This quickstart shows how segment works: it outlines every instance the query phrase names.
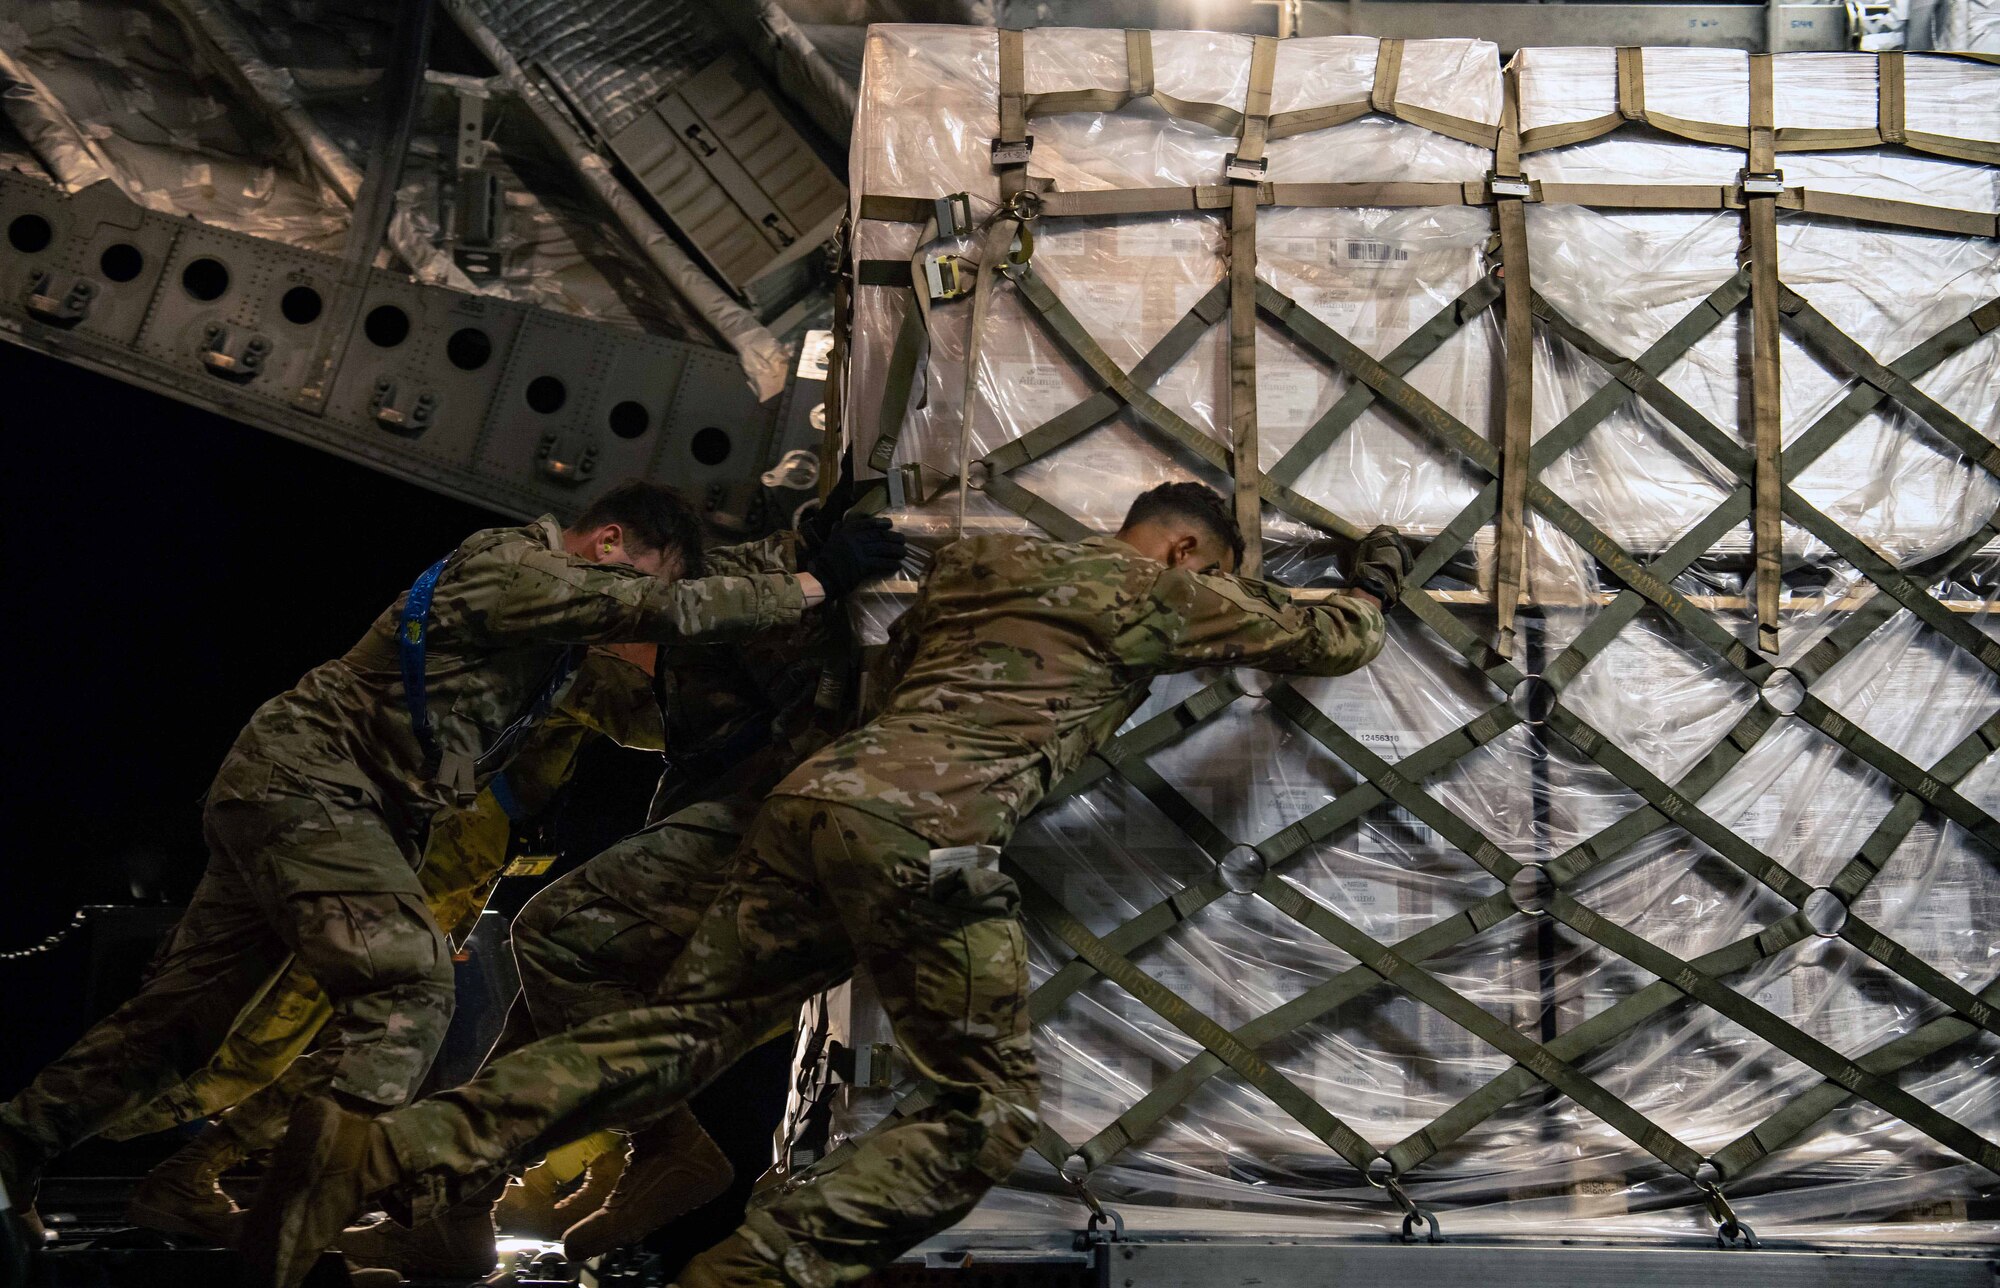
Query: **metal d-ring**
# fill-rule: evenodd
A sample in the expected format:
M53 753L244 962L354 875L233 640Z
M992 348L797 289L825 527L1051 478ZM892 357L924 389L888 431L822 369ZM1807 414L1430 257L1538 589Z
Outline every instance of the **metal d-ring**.
M1380 1183L1403 1211L1400 1240L1408 1245L1416 1242L1416 1227L1420 1221L1428 1227L1426 1241L1432 1244L1444 1243L1440 1222L1433 1212L1416 1204L1401 1187L1393 1173Z
M1759 1249L1761 1243L1753 1228L1746 1222L1739 1219L1716 1184L1709 1183L1701 1185L1711 1218L1717 1223L1716 1240L1720 1248L1740 1247L1747 1250Z

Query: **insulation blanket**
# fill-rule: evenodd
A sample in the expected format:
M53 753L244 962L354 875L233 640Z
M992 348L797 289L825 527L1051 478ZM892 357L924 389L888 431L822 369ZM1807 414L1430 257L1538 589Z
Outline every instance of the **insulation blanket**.
M1315 1117L1287 1109L1190 1032L1189 1011L1235 1033L1276 1074L1386 1157L1401 1189L1455 1231L1691 1237L1712 1233L1711 1182L1760 1233L1823 1240L1989 1243L2000 1103L1991 1003L2000 945L1993 741L2000 702L1988 543L2000 491L1982 441L2000 437L1998 68L1919 54L1895 63L1900 120L1883 109L1874 55L1785 55L1769 62L1778 157L1779 433L1785 447L1779 653L1759 655L1751 582L1752 274L1744 265L1752 59L1722 50L1524 50L1507 70L1475 41L1392 41L1400 72L1385 86L1377 40L1339 36L1278 42L1271 118L1350 103L1349 119L1271 139L1265 184L1460 184L1451 205L1261 204L1255 218L1257 281L1404 378L1493 454L1502 448L1507 382L1494 192L1495 151L1516 124L1536 318L1531 358L1533 468L1558 505L1528 497L1521 552L1524 591L1510 659L1493 655L1494 471L1417 421L1407 394L1316 347L1268 308L1255 329L1257 463L1299 496L1263 507L1267 574L1298 581L1330 567L1340 548L1310 507L1466 547L1432 566L1433 611L1395 611L1385 654L1364 672L1328 681L1201 673L1162 681L1126 733L1145 742L1141 763L1052 798L1008 851L1019 875L1186 1006L1153 1005L1077 960L1076 928L1032 914L1045 1141L968 1221L974 1232L1075 1228L1084 1217L1059 1164L1137 1227L1182 1232L1369 1232L1402 1213ZM991 277L966 449L960 441L972 299L930 301L908 407L884 405L900 328L917 301L896 267L943 253L977 258L982 229L920 245L923 212L873 219L870 199L966 193L977 225L995 214L999 47L993 30L880 25L870 30L853 152L855 296L843 418L861 460L889 432L899 519L933 542L958 530L957 475L1105 388L1027 291L1032 274L1123 374L1210 298L1185 354L1133 381L1217 446L1231 443L1226 158L1241 145L1186 104L1244 109L1255 49L1247 36L1153 32L1148 87L1121 32L1033 29L1023 39L1030 187L1045 194L1204 188L1179 209L1035 219L1027 268ZM1079 433L965 497L966 528L1034 531L1020 496L1046 501L1072 529L1113 530L1135 494L1169 478L1231 479L1125 395L1099 401ZM1327 932L1337 921L1534 1045L1506 1052L1439 1001L1373 973ZM865 1133L916 1080L822 1087L834 1147ZM851 1048L894 1043L862 980L829 1004L832 1035ZM1562 184L1721 192L1705 209L1569 200ZM1947 231L1891 220L1814 212L1819 193L1950 211ZM1034 112L1037 93L1152 88L1118 111ZM863 639L879 643L911 585L862 598ZM1219 874L1255 845L1265 883L1244 894ZM1843 1060L1882 1078L1857 1096L1827 1081ZM1550 1078L1630 1110L1617 1127ZM1554 907L1526 864L1544 864L1567 903ZM1179 704L1187 719L1158 739L1147 722ZM1424 355L1399 369L1390 355L1427 333Z

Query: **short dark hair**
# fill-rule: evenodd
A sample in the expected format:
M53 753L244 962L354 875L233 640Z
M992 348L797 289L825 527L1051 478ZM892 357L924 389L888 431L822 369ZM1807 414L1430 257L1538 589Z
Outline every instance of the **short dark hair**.
M658 484L635 479L615 485L596 498L569 528L573 532L587 532L615 522L628 532L628 543L660 554L679 553L687 574L698 574L702 561L702 523L695 509L675 491Z
M1183 481L1159 485L1139 495L1128 510L1122 526L1127 529L1145 522L1161 519L1178 519L1191 522L1205 529L1231 551L1237 564L1241 564L1245 551L1244 540L1229 506L1216 491L1200 483Z

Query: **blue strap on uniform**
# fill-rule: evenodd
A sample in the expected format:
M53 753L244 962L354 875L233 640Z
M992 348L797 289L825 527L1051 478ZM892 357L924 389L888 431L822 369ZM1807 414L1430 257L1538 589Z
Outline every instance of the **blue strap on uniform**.
M502 771L489 781L487 788L510 821L521 822L527 818L528 812L516 794L506 773Z
M450 555L427 568L414 582L404 604L397 636L399 666L412 727L432 773L439 772L443 753L429 714L426 672L429 617L436 585ZM542 722L568 687L589 651L583 645L569 645L554 659L540 689L525 711L515 718L473 764L475 774L506 764L521 740ZM526 813L502 773L487 784L510 819L519 821Z
M414 582L405 601L397 637L399 662L406 703L417 741L434 770L442 755L429 714L426 681L426 654L429 615L437 582L448 560L448 555L427 568Z

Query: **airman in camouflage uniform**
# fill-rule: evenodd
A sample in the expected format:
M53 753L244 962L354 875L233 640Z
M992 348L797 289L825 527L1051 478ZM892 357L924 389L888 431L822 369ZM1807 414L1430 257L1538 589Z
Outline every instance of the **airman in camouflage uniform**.
M765 795L790 769L830 739L835 716L815 702L825 668L838 665L836 639L816 624L723 645L674 645L659 650L659 702L666 722L669 765L645 827L546 888L516 916L511 932L529 1021L523 1031L512 1016L493 1056L602 1015L646 1006L722 884L723 873ZM602 1204L575 1210L558 1233L575 1262L632 1242L723 1192L734 1178L730 1162L685 1106L630 1137L629 1158ZM494 1257L493 1186L410 1231L393 1222L346 1231L338 1246L352 1263L395 1267L409 1277L473 1277L490 1270Z
M340 1224L371 1193L418 1218L476 1189L516 1160L601 1124L637 1121L679 1105L755 1045L786 1030L800 1001L867 964L912 1067L939 1088L930 1102L874 1136L840 1169L752 1214L740 1230L682 1271L682 1286L765 1284L817 1288L856 1280L960 1216L1010 1170L1033 1134L1038 1082L1027 1024L1028 970L1014 884L989 860L1039 799L1138 708L1154 675L1206 666L1242 665L1313 674L1342 674L1373 659L1385 638L1380 602L1370 594L1339 595L1308 609L1269 586L1199 570L1235 566L1234 525L1215 494L1188 484L1141 496L1120 535L1067 544L1011 535L970 538L942 550L885 654L894 681L881 715L800 765L766 802L710 908L650 1008L609 1015L495 1061L471 1084L373 1120L315 1104L293 1121L245 1238L252 1264L283 1288L296 1284Z
M304 965L294 958L243 1010L215 1055L200 1071L103 1132L110 1139L125 1139L228 1113L150 1174L133 1195L126 1217L137 1224L223 1243L232 1242L236 1210L217 1182L226 1170L279 1142L310 1066L303 1066L275 1088L333 1015L332 1005ZM593 647L564 696L543 724L529 734L506 769L507 805L488 786L471 806L441 814L431 825L419 878L432 919L456 942L470 932L506 865L516 821L508 807L530 819L547 808L570 778L583 745L601 735L632 749L663 751L664 727L651 676L653 647L645 646ZM613 649L642 647L644 666L615 653Z
M333 1004L328 1039L299 1063L303 1084L363 1109L400 1105L424 1075L443 1035L452 1000L452 963L416 872L430 816L471 802L501 768L530 721L516 718L544 706L584 644L731 638L797 621L823 580L783 573L672 580L700 555L694 514L664 489L629 483L600 499L570 530L547 517L527 526L483 531L467 539L443 565L428 618L427 684L438 756L427 755L408 709L397 644L403 599L386 610L354 648L260 708L237 739L209 790L203 820L212 860L187 912L142 992L95 1027L0 1110L0 1183L25 1208L44 1163L149 1102L207 1061L246 1003L293 953Z

